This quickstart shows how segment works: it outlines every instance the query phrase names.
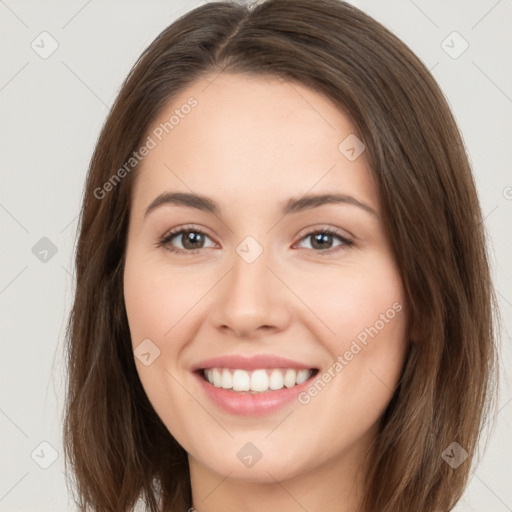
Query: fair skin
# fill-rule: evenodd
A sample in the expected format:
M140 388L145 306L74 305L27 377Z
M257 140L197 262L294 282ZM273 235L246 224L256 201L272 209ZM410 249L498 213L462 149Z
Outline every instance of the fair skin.
M134 349L148 337L161 353L148 367L135 358L137 370L149 400L171 434L188 453L194 507L200 512L264 511L269 512L356 512L361 499L362 462L378 429L378 423L398 384L407 348L406 311L403 287L383 225L377 191L364 152L352 162L338 148L341 141L356 131L346 116L328 99L302 85L266 77L224 73L192 84L160 112L147 135L192 96L199 102L143 159L133 190L124 275L125 302ZM324 375L340 355L345 365L307 404L294 399L272 413L249 417L226 412L209 400L190 368L203 359L226 354L260 354L265 353L306 361ZM167 203L144 215L146 209L162 192L186 192L209 196L221 209L219 214ZM349 202L333 203L284 215L280 212L287 199L322 193L341 193L367 205L374 212ZM157 242L175 227L204 232L204 244L187 245L187 236L177 235L162 248ZM253 237L264 251L250 265L236 252L238 245L248 236ZM344 355L359 335L372 325L379 331L349 361ZM236 453L249 441L263 454L251 468L241 463ZM353 242L350 246L334 235L320 248L309 235L324 228L334 230ZM176 254L167 249L195 250L195 254Z

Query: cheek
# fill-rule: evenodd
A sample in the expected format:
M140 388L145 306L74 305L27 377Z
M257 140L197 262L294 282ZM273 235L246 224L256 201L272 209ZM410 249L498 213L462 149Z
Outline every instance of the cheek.
M173 312L175 304L172 303L172 295L166 292L161 283L151 281L150 276L140 273L136 276L125 279L125 304L133 343L135 344L145 338L158 339L163 337L164 333L172 327Z
M186 324L187 314L191 307L199 298L199 290L187 281L186 276L181 276L179 271L174 270L172 276L166 274L165 268L160 265L156 265L146 258L139 258L135 255L127 259L124 277L124 294L126 310L133 344L135 345L145 338L154 339L156 343L161 344L163 340L173 336L174 332Z
M187 312L197 299L190 297L195 292L185 289L183 293L177 291L178 287L171 289L168 284L174 280L164 275L162 267L154 264L147 257L139 256L134 252L127 257L124 276L124 294L125 304L137 372L148 399L157 413L167 425L179 430L183 428L181 418L171 414L174 408L182 410L192 407L191 400L181 387L182 376L175 369L173 362L177 360L185 342L179 342L187 339L182 330L187 328ZM176 282L181 284L186 281L177 278ZM169 402L173 402L173 408L169 409ZM148 358L143 356L149 353Z
M303 274L301 278L300 294L307 298L307 302L322 324L323 334L318 337L328 344L332 350L340 350L345 347L347 340L352 340L376 323L378 328L382 330L381 315L385 315L386 333L395 330L397 335L402 332L402 328L405 321L405 312L403 288L400 276L392 259L386 254L372 256L344 267L323 269L310 278Z
M364 425L366 420L375 419L386 407L399 381L408 345L406 327L407 321L402 282L393 260L387 253L356 266L342 268L320 279L308 294L311 307L324 322L315 332L329 353L333 362L326 372L318 377L331 390L321 394L333 400L335 395L343 399L345 412L350 411L352 418L360 416L360 425ZM318 389L323 391L324 385L319 381ZM315 399L317 407L324 401ZM316 396L318 391L312 390L312 395ZM306 396L304 402L310 399Z

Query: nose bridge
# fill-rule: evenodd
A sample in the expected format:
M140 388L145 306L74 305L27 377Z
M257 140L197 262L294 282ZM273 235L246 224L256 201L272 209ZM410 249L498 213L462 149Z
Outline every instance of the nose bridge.
M229 296L236 300L237 304L247 303L248 304L255 301L266 303L270 296L270 285L269 278L273 276L268 267L271 263L271 253L269 249L263 246L263 241L258 241L254 236L246 236L235 249L232 262L232 270L228 279L229 283Z
M268 272L267 266L270 262L271 257L271 253L266 243L264 248L264 241L258 241L252 236L248 236L238 245L235 251L237 255L234 259L233 263L234 267L234 271L238 277L243 278L244 276L253 277L257 277Z
M224 284L221 286L216 305L217 316L216 321L218 325L227 325L238 333L251 331L261 326L282 327L286 310L285 304L286 298L283 294L282 286L271 270L272 266L272 253L252 236L247 236L236 248L233 256L231 270L225 278Z

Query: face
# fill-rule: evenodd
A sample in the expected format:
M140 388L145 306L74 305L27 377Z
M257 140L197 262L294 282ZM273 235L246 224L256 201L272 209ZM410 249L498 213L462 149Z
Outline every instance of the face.
M377 430L377 425L399 381L407 346L406 313L402 284L382 222L378 194L367 164L365 153L348 118L325 97L301 85L271 78L225 73L193 84L165 107L146 135L149 150L143 159L133 189L124 276L125 302L137 369L147 396L166 427L188 453L191 465L204 471L258 483L286 479L322 468L355 469ZM329 194L338 198L327 200L318 197Z

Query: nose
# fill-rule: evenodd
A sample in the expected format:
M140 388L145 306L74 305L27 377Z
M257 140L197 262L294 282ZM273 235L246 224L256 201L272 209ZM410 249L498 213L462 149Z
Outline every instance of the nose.
M272 268L269 264L275 267L268 259L265 251L254 261L250 264L236 254L233 260L233 267L217 287L215 301L211 311L212 319L216 328L228 331L241 338L252 338L267 334L271 331L280 331L286 329L290 321L293 295L280 278L279 272Z

